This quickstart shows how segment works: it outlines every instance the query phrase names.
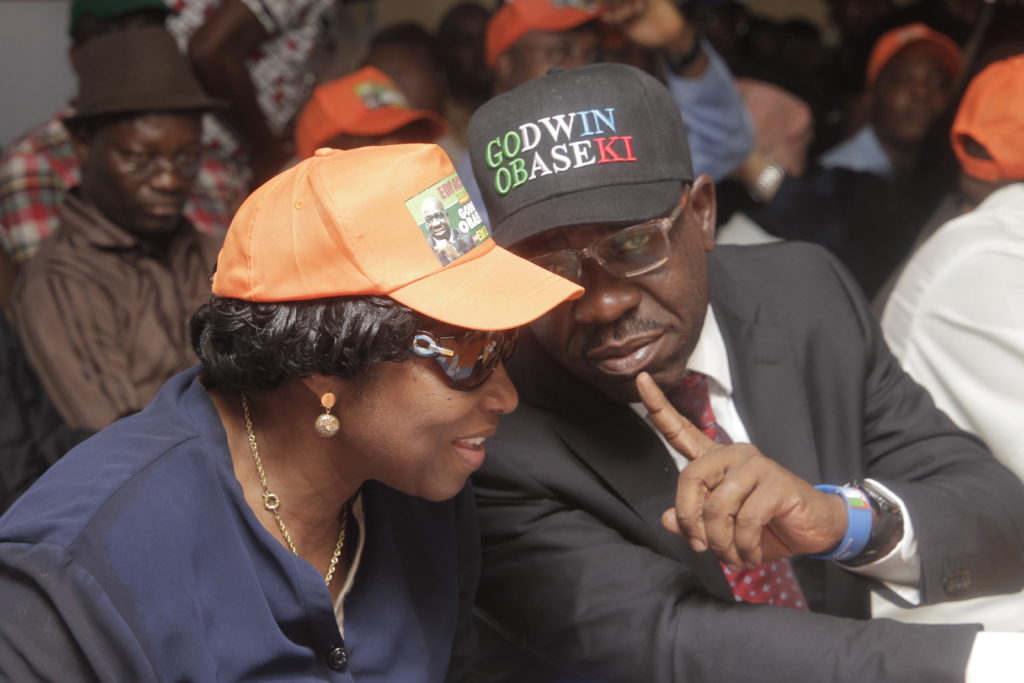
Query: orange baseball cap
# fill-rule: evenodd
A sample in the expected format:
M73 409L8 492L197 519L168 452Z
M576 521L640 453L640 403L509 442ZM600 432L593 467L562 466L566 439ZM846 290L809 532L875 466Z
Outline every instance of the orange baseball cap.
M367 66L341 78L317 87L304 108L296 124L295 138L297 153L301 159L308 157L332 138L343 133L362 136L378 136L390 133L418 120L428 121L431 125L434 139L443 135L448 128L444 119L433 111L411 109L406 99L386 74L372 66Z
M1010 58L992 63L971 80L961 102L951 130L952 145L964 172L969 176L992 183L1008 180L1024 180L1024 54ZM984 147L992 159L984 159L968 154L964 146L964 139L969 137Z
M930 45L943 62L952 76L958 75L963 67L963 53L954 41L947 36L930 28L920 21L889 30L877 40L870 55L866 74L867 86L873 86L879 74L895 55L905 48L915 44L922 43Z
M485 55L488 66L494 69L498 57L529 31L562 31L574 28L595 19L602 12L599 3L593 0L510 0L493 14L487 25L486 32Z
M292 301L355 295L385 295L432 319L461 327L480 330L510 329L530 322L565 300L580 297L583 288L497 246L469 197L444 150L432 144L401 144L348 150L318 149L314 155L266 182L245 200L233 219L219 257L211 291L218 296L261 302Z

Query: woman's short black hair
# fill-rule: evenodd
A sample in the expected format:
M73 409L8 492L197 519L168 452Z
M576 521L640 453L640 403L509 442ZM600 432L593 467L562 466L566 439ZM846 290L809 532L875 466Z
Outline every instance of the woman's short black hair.
M273 389L287 378L320 374L351 378L382 361L402 361L411 353L411 341L421 322L412 310L387 297L369 296L345 297L305 301L264 303L212 296L192 317L190 325L191 343L203 367L203 379L207 387L226 386L243 392Z

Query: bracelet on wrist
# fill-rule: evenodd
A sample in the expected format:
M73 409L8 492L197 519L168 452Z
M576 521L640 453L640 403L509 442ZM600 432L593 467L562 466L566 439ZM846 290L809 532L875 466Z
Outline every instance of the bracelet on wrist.
M693 65L701 54L701 47L700 32L695 32L692 47L686 52L676 57L666 54L665 56L666 62L670 70L675 73L688 68Z
M818 485L814 488L825 493L839 495L846 502L847 518L847 527L844 537L837 547L828 553L807 555L812 558L840 562L852 559L860 555L870 540L874 515L868 497L861 489L849 486Z

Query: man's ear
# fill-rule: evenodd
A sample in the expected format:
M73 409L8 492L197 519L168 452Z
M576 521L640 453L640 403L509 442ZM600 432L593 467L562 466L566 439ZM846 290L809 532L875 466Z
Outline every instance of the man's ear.
M79 161L79 166L82 167L86 166L89 156L91 150L94 133L81 124L76 123L67 126L75 153Z
M715 188L714 181L706 174L701 174L694 180L690 189L689 200L690 208L702 237L705 250L709 252L714 248L717 212Z
M508 50L498 56L493 70L494 74L494 90L493 94L496 95L508 90L507 84L511 81L514 68L513 59Z
M875 85L861 94L852 105L847 105L845 114L847 122L852 118L859 118L861 124L869 122L875 114L875 109L878 103L878 97L876 91L878 84L876 79Z

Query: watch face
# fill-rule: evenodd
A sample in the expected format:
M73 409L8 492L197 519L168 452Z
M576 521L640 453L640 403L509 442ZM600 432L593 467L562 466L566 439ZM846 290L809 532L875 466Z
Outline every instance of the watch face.
M864 491L877 509L891 514L902 515L899 505L893 500L878 486L873 482L869 480L861 480L852 485Z
M903 520L901 508L880 486L869 480L857 480L848 485L858 488L866 494L876 512L870 539L860 554L844 564L855 567L868 564L884 557L897 547L903 536Z

